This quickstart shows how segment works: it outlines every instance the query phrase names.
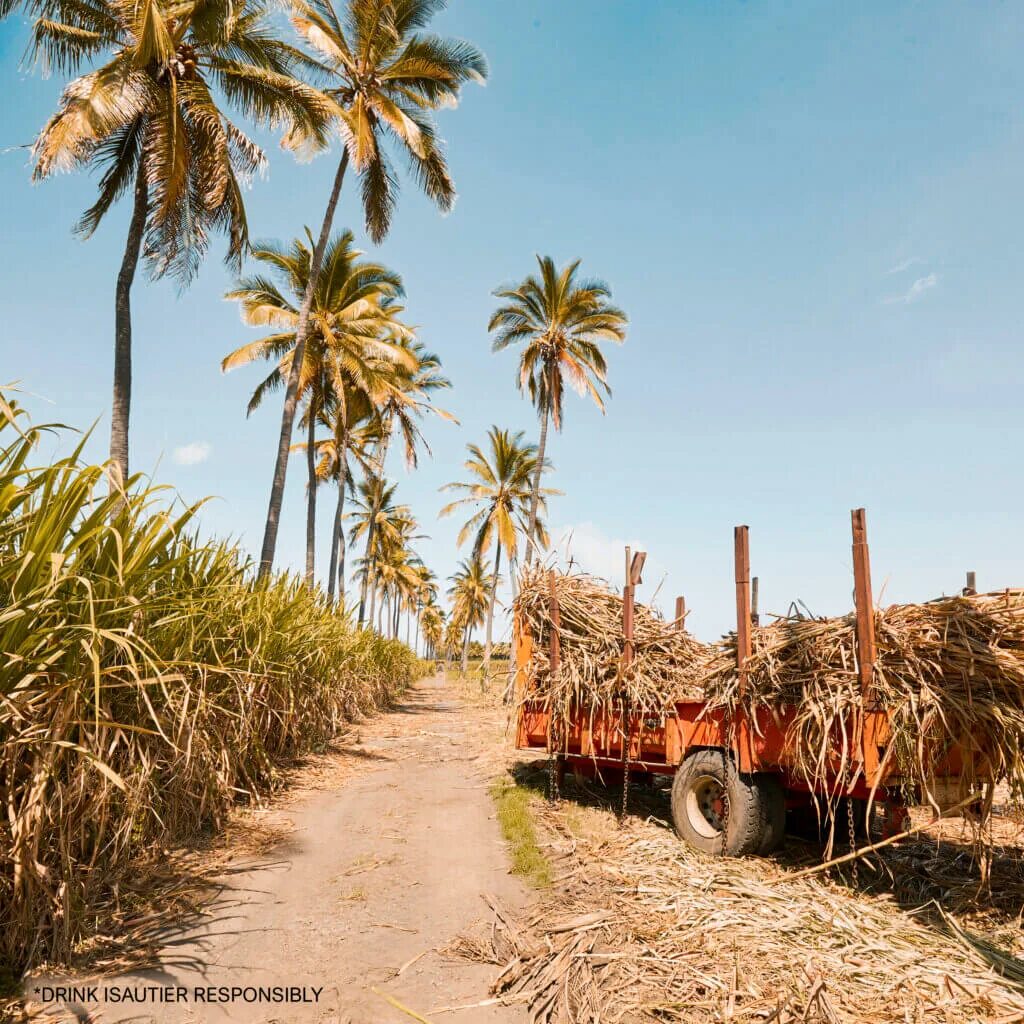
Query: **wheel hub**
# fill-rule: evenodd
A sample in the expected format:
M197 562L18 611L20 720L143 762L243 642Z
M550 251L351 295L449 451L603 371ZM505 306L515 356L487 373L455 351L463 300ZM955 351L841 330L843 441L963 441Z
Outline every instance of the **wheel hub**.
M713 838L721 834L725 825L728 801L725 789L717 778L708 774L695 779L686 799L687 814L691 826L700 834L708 838Z

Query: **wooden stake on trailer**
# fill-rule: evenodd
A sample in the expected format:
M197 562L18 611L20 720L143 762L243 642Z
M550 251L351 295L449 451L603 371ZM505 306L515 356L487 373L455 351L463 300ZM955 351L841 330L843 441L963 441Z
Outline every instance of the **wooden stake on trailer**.
M623 643L622 666L623 671L632 663L634 652L634 618L635 586L642 583L642 571L646 558L646 553L638 551L634 555L628 545L625 550L625 583L623 591Z
M877 715L875 711L873 678L877 652L876 648L874 614L870 566L870 556L867 540L865 508L859 508L851 511L855 610L858 674L861 692L862 734L862 764L866 783L870 785L880 763L876 739Z
M622 673L631 664L633 656L633 626L634 622L633 593L633 588L631 584L631 547L625 546L625 577L623 593L623 638Z
M751 622L753 626L759 626L759 578L755 575L751 580Z
M968 571L966 574L966 585L963 590L963 596L971 596L977 594L976 575L975 571Z
M867 543L865 509L852 510L853 557L857 647L859 680L861 688L862 706L866 707L873 702L873 674L876 655L869 549Z
M560 610L557 593L555 569L550 569L549 574L549 595L551 628L549 654L551 676L554 678L558 673L560 666Z
M742 707L742 701L746 694L748 682L746 664L752 654L751 639L751 594L749 540L749 528L744 524L734 529L734 550L736 591L738 696L741 706L736 716L735 729L737 764L740 771L747 773L754 769L755 763L750 726Z
M680 595L676 598L675 609L675 617L674 621L677 628L682 632L686 631L685 621L686 613L686 605L684 597Z
M625 550L625 579L623 593L623 650L620 671L622 677L632 661L634 654L634 599L635 587L642 582L642 571L646 558L646 552L631 553L631 549L627 546ZM623 698L621 731L622 741L623 788L621 809L619 816L620 824L624 823L628 812L629 776L629 764L631 753L632 735L632 709L627 698ZM637 747L642 749L642 736L643 724L641 720Z
M550 631L549 646L549 668L553 686L560 668L560 610L557 592L556 579L556 573L554 569L550 569L548 574L549 586ZM548 753L554 759L557 738L554 734L554 709L552 708L548 718ZM553 771L560 771L560 766L554 766Z
M739 681L738 695L741 699L746 695L747 675L745 664L751 654L751 600L749 544L749 529L747 525L736 526L734 533L735 580L736 588L737 636L737 665Z

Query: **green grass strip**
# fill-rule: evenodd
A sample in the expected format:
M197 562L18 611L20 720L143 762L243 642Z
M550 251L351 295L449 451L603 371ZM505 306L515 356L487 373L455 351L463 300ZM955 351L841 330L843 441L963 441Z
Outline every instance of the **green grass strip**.
M539 847L531 806L540 798L506 778L499 778L491 785L491 794L496 806L498 819L504 838L509 846L513 873L519 875L536 888L548 888L552 884L550 863Z

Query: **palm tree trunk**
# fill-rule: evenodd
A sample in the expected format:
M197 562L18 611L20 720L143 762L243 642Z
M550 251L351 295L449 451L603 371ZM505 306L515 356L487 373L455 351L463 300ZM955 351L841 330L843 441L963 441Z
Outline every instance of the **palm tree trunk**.
M344 516L341 510L338 521L339 549L338 574L338 608L344 608L346 595L345 577L346 561L346 541L344 529ZM339 509L342 509L343 495L339 500Z
M338 561L341 525L341 517L343 512L344 492L344 484L339 482L339 491L335 514L332 521L331 542L328 577L328 601L333 606L336 590Z
M472 631L472 627L470 624L466 629L462 657L462 675L465 676L468 670L468 657Z
M373 510L373 515L368 525L365 558L368 562L369 568L367 579L364 580L360 604L359 619L359 626L363 621L363 616L366 599L366 591L367 581L375 575L376 561L375 552L371 558L372 545L376 522L376 518L380 511L378 502L382 499L384 488L384 471L391 434L390 420L384 427L384 433L379 444L378 465L380 484L380 490L372 496ZM368 620L373 621L372 596L371 596L371 607Z
M484 679L490 679L490 663L492 648L492 631L494 611L496 602L496 595L499 578L501 554L501 541L497 540L494 568L494 577L492 585L487 617L484 658Z
M540 437L538 448L537 461L532 488L528 526L526 557L527 566L531 565L535 551L535 539L541 480L545 457L549 417L549 411L547 405L542 409Z
M398 640L400 631L401 605L400 595L396 592L395 597L393 621L393 639Z
M378 590L376 577L375 558L367 565L367 578L372 577L370 584L368 620L372 628L377 604L377 594ZM380 631L378 621L378 633Z
M415 642L413 648L414 652L418 652L421 619L422 605L419 605L417 611L416 619Z
M128 479L129 469L128 441L132 378L132 338L130 294L139 259L148 211L148 185L143 161L140 161L136 176L133 209L124 253L115 288L115 343L110 445L110 457L113 470L120 478L114 482L123 486Z
M331 558L328 591L329 600L333 603L336 592L338 607L344 607L345 593L345 539L343 522L346 480L347 480L347 465L344 465L338 488L338 496L334 521L333 519Z
M339 389L338 400L338 418L336 422L342 429L335 431L335 444L338 461L338 497L335 518L332 525L332 534L330 564L328 579L328 601L333 605L337 585L340 607L344 607L344 543L343 516L345 491L348 475L347 450L348 433L347 424L347 407L343 389ZM341 568L339 572L339 545Z
M315 403L311 397L308 413L308 420L306 453L308 478L307 499L306 535L305 579L308 586L312 587L314 582L315 566L316 507L317 488L315 439L316 415Z
M374 529L374 520L371 516L367 529L367 546L365 558L365 573L361 584L360 599L358 618L358 625L362 626L366 609L367 597L371 571L371 566L369 560L370 545L372 542L372 536ZM372 624L372 610L369 617Z
M319 278L324 254L341 190L348 161L348 149L343 149L318 240L313 252L309 276L303 298L296 330L296 342L288 377L282 414L281 427L260 559L259 577L266 577L271 570L274 558L286 477L289 451L298 397L298 386L308 331L312 301Z

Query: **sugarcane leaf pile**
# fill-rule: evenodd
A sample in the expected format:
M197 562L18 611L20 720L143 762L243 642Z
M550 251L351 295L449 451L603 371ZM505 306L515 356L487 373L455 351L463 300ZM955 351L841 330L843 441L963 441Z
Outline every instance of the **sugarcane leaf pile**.
M531 659L526 672L530 680L529 699L539 699L566 718L574 708L593 713L625 700L636 713L664 714L677 699L687 696L701 697L701 667L710 650L671 621L667 622L644 605L636 604L634 618L634 656L627 668L623 666L623 599L600 580L582 573L554 574L541 566L524 571L514 609L517 623L533 640ZM550 646L552 626L550 586L553 578L559 611L560 665L557 673L551 673Z
M1011 799L1019 801L1024 788L1024 590L1010 590L989 594L949 597L921 604L895 605L875 612L876 659L868 705L887 712L888 736L883 756L887 775L924 803L937 803L937 779L956 776L961 794L987 783L1006 783ZM862 703L856 652L855 622L852 616L820 619L785 618L752 632L753 654L746 664L748 684L743 701L739 701L735 635L723 639L706 665L705 694L712 706L779 711L793 709L795 717L787 732L788 753L796 769L810 782L846 777L858 755L851 739L859 725Z
M533 639L524 699L540 702L564 721L625 703L640 714L666 714L676 701L702 699L734 722L741 709L760 724L787 715L784 756L787 764L813 788L836 797L859 770L865 707L886 712L886 728L880 753L886 784L907 802L940 806L976 791L991 803L994 785L1005 784L1010 802L1021 803L1024 787L1024 590L950 597L919 604L894 605L874 612L877 655L868 705L864 705L859 678L854 615L818 619L787 616L753 630L745 696L740 701L735 634L709 646L640 604L635 607L635 659L623 667L622 598L603 582L583 574L556 574L537 566L524 574L514 609L518 627ZM552 579L559 608L560 668L552 674L550 662Z

